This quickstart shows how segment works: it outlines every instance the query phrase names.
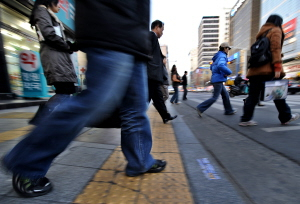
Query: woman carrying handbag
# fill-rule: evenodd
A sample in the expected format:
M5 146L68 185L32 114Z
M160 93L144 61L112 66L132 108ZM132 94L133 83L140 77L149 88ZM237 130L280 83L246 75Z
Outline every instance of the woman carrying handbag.
M264 92L265 86L265 82L275 79L280 80L285 76L282 65L282 48L284 40L284 35L282 27L283 20L280 16L276 15L270 15L265 24L261 28L256 37L258 39L265 35L269 40L270 43L271 61L259 67L249 67L247 77L250 83L249 91L249 95L244 105L244 113L239 124L241 126L252 126L257 125L257 122L251 120L253 116L255 107L259 102L260 98L260 94ZM274 100L275 105L278 111L278 118L283 125L287 124L292 121L299 119L299 113L291 114L291 110L287 103L285 99L280 99L278 100Z

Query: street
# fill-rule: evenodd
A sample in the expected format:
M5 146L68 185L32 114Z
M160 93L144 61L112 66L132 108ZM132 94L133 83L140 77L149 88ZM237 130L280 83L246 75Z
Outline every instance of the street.
M300 187L299 167L300 161L300 150L299 146L300 142L299 132L300 128L300 121L291 122L289 125L282 126L277 118L277 111L273 101L262 103L266 106L256 107L253 120L258 121L258 126L242 127L238 125L240 117L243 112L243 103L242 99L246 96L241 96L230 98L232 106L239 111L234 115L224 115L224 110L221 98L206 111L200 119L195 109L197 105L211 96L211 93L189 93L187 97L189 99L178 105L172 105L168 104L169 109L174 108L188 127L191 131L204 147L213 157L234 185L237 190L243 195L245 199L252 203L299 203L300 199L299 191ZM287 101L293 112L300 112L299 95L288 95ZM176 124L174 120L173 125L176 135ZM183 95L181 93L179 98Z
M149 202L175 202L176 199L186 203L229 204L298 204L300 200L299 190L300 186L300 157L299 140L300 120L293 122L288 125L282 126L277 118L277 111L273 102L264 102L262 107L257 106L253 120L258 121L258 126L242 127L238 125L243 106L243 96L230 98L232 106L239 111L234 115L224 115L224 110L221 98L206 111L200 119L195 109L198 104L210 97L212 93L193 93L189 92L187 96L188 100L178 105L172 104L168 100L166 104L171 115L179 115L176 119L164 124L151 103L148 112L150 118L154 141L152 151L155 157L164 158L168 161L168 167L164 173L153 175L144 175L137 178L141 189L134 191L133 201L129 196L125 203L148 203L141 200L146 193L152 196ZM128 193L132 180L124 175L123 169L126 163L120 150L120 129L113 129L85 128L65 152L60 155L54 162L48 174L56 186L52 194L35 199L35 203L86 203L91 201L107 203L119 203ZM36 110L36 106L0 110L1 118L0 157L6 152L31 129L27 122ZM10 185L11 177L0 172L1 186L2 192L0 196L1 203L34 203L32 199L21 199L14 193ZM287 101L293 112L300 112L300 95L288 95ZM77 181L75 185L71 188L65 189L75 177ZM120 186L128 190L118 198L121 190L116 190ZM150 191L145 187L151 184L157 186ZM188 193L192 193L193 201ZM180 92L179 99L181 100L182 92ZM163 197L164 193L170 197ZM157 187L161 191L155 191ZM109 197L105 192L109 192ZM152 183L153 178L156 182Z

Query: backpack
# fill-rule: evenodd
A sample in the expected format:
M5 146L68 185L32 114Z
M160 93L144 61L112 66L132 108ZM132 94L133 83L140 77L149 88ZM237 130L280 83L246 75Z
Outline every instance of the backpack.
M270 44L269 40L266 36L271 29L269 29L263 36L256 40L256 41L251 47L251 55L248 61L249 65L248 68L259 67L268 63L271 62L272 58L272 56L270 50Z

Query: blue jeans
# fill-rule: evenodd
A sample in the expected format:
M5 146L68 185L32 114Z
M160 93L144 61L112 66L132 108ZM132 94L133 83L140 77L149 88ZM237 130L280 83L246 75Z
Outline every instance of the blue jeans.
M214 90L212 98L209 99L203 102L197 106L198 110L199 110L203 113L205 111L214 103L218 100L220 94L221 94L223 102L223 104L225 109L225 113L223 114L229 114L235 111L233 110L230 102L229 95L226 89L223 84L223 82L216 82L218 83L213 83Z
M171 103L175 102L176 104L178 101L178 87L176 86L175 88L173 85L174 91L174 93L170 101Z
M150 153L152 146L152 138L149 120L146 114L148 106L147 100L148 96L147 86L146 63L135 60L134 56L124 53L97 48L89 48L84 50L87 54L88 63L86 75L87 89L76 96L69 99L57 107L55 111L50 115L44 123L38 126L24 139L15 146L4 158L4 163L9 170L20 175L34 179L44 177L48 170L54 158L61 153L78 134L91 118L99 118L99 116L112 113L118 107L120 108L121 128L121 140L122 150L128 162L126 169L126 173L130 175L135 175L146 171L151 168L155 161Z
M255 108L260 99L261 93L263 96L264 92L263 94L265 87L265 82L273 79L273 76L265 75L267 76L255 76L249 77L250 84L249 89L249 95L246 99L246 101L244 105L244 113L242 117L241 115L241 122L246 122L251 120L253 116ZM278 111L278 118L282 124L290 120L292 116L291 114L291 110L287 103L285 99L282 99L278 100L274 100L275 105Z

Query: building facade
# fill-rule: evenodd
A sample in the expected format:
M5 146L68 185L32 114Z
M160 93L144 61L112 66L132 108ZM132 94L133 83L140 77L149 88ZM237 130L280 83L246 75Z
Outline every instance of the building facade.
M26 84L30 88L34 88L35 83L24 82L24 76L22 74L22 63L31 64L35 59L40 65L39 58L39 44L35 30L31 28L30 24L28 23L30 14L34 4L34 0L17 0L13 1L9 0L2 0L0 4L0 24L1 28L0 41L0 98L13 98L16 96L24 96L23 90ZM57 15L59 19L63 22L65 29L65 33L68 40L74 41L74 15L75 9L73 0L60 0L61 11ZM77 54L72 54L71 58L73 61L74 67L78 75L78 59ZM34 76L38 78L44 78L43 74L39 75L31 73L25 75L27 76ZM25 59L26 53L34 53L32 56L28 54L28 59ZM25 53L22 55L19 53Z
M190 68L188 76L189 76L189 81L188 79L190 86L193 86L195 81L195 77L193 77L193 76L194 71L198 68L198 48L196 48L192 49L189 53L190 61Z
M300 75L300 11L299 13L300 5L300 0L279 1L281 0L263 0L261 6L261 12L260 25L263 25L271 14L275 14L280 15L283 19L283 29L285 34L285 38L282 51L284 55L283 60L283 67L286 74L286 78L294 78Z
M230 12L230 36L229 43L232 47L229 54L230 55L229 59L231 62L228 67L233 71L233 75L237 75L239 73L246 76L247 67L247 63L250 56L250 48L252 44L257 40L255 39L260 27L260 0L238 0Z
M219 16L203 16L200 24L198 30L198 67L209 67L210 65L211 60L214 55L218 50L219 42Z

